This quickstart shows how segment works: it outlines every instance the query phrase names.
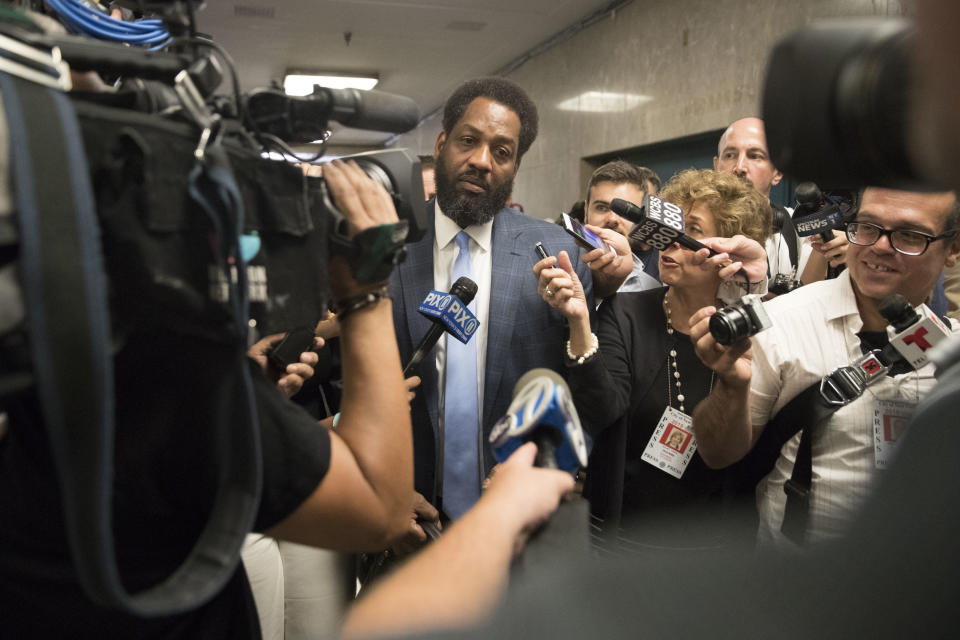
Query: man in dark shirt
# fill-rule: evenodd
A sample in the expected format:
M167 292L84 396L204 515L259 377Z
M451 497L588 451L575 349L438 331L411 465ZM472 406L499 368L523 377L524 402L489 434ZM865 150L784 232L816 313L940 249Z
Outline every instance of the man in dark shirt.
M403 531L412 497L412 451L409 414L397 347L390 327L391 303L384 296L340 318L344 389L337 431L328 431L290 402L250 363L259 418L263 469L262 496L254 528L280 539L333 548L356 550L381 548ZM241 416L242 395L229 396L237 377L234 362L221 347L179 336L129 340L116 357L117 416L114 517L117 560L125 587L136 592L164 580L189 552L207 519L218 483L215 425L225 411ZM27 417L40 414L39 403L31 393L8 404L9 431L0 441L0 623L4 637L146 637L259 638L257 617L242 564L214 599L182 614L146 619L96 606L80 588L67 544L57 482L46 433ZM334 198L354 233L397 219L390 197L355 165L337 162L325 166L324 176ZM384 285L355 283L346 262L338 256L329 262L334 300L350 300ZM232 402L213 409L208 397L230 398Z

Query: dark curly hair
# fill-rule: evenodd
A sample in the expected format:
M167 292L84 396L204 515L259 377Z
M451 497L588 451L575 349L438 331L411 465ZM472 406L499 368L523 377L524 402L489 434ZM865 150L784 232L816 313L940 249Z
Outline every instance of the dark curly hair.
M590 179L587 187L588 201L592 187L601 182L610 182L616 184L632 184L645 193L656 195L661 186L661 181L658 175L652 170L646 167L639 166L620 160L616 160L607 163L596 169Z
M520 121L520 131L518 145L518 158L523 156L535 140L538 132L538 113L535 105L523 89L512 81L499 77L485 77L467 81L454 91L445 104L442 123L444 131L449 134L456 124L463 116L469 105L476 98L483 97L505 105L516 113Z

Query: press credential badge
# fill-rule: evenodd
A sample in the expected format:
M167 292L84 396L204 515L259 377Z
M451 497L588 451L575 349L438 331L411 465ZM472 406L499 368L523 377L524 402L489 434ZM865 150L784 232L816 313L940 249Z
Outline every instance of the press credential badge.
M643 460L676 478L681 478L694 454L697 447L692 428L692 418L676 409L668 406L661 417L642 455Z
M899 442L906 431L915 406L914 402L909 402L889 400L877 400L874 405L873 420L875 459L875 468L885 470L892 460Z

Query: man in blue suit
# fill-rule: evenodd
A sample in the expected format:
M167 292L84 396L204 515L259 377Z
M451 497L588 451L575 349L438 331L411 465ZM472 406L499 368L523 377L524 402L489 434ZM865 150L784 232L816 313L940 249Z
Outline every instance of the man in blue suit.
M495 463L487 441L492 425L506 412L515 383L524 372L540 366L564 373L566 330L563 318L542 301L532 269L539 259L534 246L540 241L551 256L566 250L590 298L593 281L576 245L560 227L505 207L522 157L537 135L537 108L521 88L503 78L483 78L466 82L451 95L444 108L443 128L435 144L437 199L428 203L430 218L424 238L408 247L408 258L394 272L389 283L401 360L407 363L416 345L432 325L417 309L430 289L448 291L454 276L468 272L479 288L471 307L481 326L466 346L444 336L416 373L423 381L412 404L415 458L415 485L419 494L455 519L479 496L481 482ZM469 369L469 384L453 387L460 367ZM465 260L468 271L459 270ZM420 515L433 514L428 507Z

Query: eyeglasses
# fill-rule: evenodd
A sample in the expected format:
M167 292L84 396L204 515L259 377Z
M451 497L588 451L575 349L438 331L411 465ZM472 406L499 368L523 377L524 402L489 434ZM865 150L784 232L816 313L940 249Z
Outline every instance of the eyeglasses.
M918 231L902 229L887 229L875 224L864 222L851 222L846 224L846 235L849 242L862 246L872 246L883 236L887 236L890 246L896 251L904 255L917 256L923 254L932 242L953 237L957 234L956 230L951 231L935 236Z

